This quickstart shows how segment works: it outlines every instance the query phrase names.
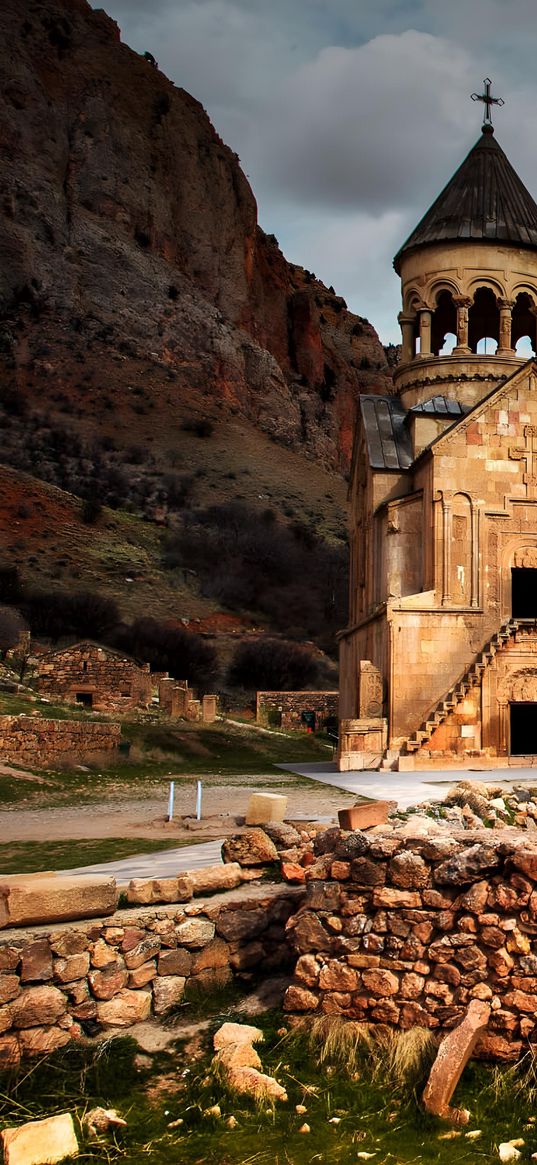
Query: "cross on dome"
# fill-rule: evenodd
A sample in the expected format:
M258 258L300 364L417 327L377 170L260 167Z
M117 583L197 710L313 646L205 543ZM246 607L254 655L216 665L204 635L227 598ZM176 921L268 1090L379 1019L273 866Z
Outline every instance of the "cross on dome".
M504 106L504 99L492 97L491 90L492 82L490 78L486 77L483 82L485 92L482 94L472 93L470 98L474 101L478 101L483 102L485 107L483 119L483 125L492 126L491 110L493 105Z

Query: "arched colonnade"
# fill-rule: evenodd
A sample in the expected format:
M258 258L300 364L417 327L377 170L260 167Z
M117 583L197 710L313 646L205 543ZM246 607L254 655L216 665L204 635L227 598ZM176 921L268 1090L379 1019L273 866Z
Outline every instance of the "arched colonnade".
M402 363L415 359L443 355L466 355L477 354L529 357L537 352L537 289L527 286L517 289L511 299L505 297L500 286L489 280L479 282L463 295L454 284L443 282L431 289L426 299L411 289L406 296L405 310L398 315L402 333Z

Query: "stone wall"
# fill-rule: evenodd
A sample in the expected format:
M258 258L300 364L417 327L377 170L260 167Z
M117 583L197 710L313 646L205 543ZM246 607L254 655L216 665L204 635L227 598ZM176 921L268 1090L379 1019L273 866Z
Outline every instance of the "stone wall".
M47 653L38 659L37 670L37 686L40 693L50 698L63 701L85 703L99 711L110 712L126 712L136 708L149 706L152 698L152 681L148 664L140 665L133 659L109 648L87 641Z
M153 1015L162 1016L180 1002L186 989L210 990L228 983L234 976L260 968L267 972L288 962L291 954L286 940L285 924L303 894L302 889L278 885L252 889L244 887L189 906L176 905L122 910L109 917L60 926L12 930L0 940L0 1069L17 1064L21 1056L45 1054L81 1036L90 1021L104 1028L127 1028Z
M286 1011L343 1015L351 1019L390 1024L404 1029L417 1025L443 1030L460 1023L472 998L490 1002L492 1010L488 1028L480 1043L480 1054L502 1059L517 1058L525 1039L537 1039L537 842L515 829L414 837L383 833L343 832L333 827L315 839L316 861L307 872L307 898L288 925L290 940L298 955L293 984L286 993Z
M329 717L337 720L339 696L338 691L302 691L298 692L280 691L258 691L256 698L256 719L259 724L281 727L285 729L299 729L306 730L306 726L301 719L302 713L311 711L315 713L316 729L320 728Z
M81 759L119 748L121 736L120 724L93 721L51 720L30 716L0 716L0 759L38 767L74 756Z

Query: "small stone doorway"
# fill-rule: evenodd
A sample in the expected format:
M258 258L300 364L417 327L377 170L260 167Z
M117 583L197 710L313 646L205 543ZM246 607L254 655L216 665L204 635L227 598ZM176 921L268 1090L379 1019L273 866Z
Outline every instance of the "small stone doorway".
M76 702L86 707L91 708L93 707L93 693L85 691L81 692L76 692Z
M510 703L510 756L526 756L537 755L537 703Z
M537 619L537 569L525 568L512 568L512 617L523 619Z

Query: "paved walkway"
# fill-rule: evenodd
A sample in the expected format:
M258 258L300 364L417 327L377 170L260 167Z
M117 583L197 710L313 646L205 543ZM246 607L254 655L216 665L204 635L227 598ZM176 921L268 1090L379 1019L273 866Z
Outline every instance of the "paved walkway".
M58 871L59 875L84 874L90 875L99 874L109 874L114 876L119 884L123 884L135 878L171 877L182 871L199 868L221 862L221 849L224 838L218 840L145 854L139 854L119 860L66 870Z
M335 763L316 763L312 764L277 766L324 784L328 784L354 794L374 799L395 800L401 809L406 809L428 800L442 800L450 786L461 780L480 781L487 783L499 783L509 786L529 781L537 786L537 768L470 770L400 772L382 771L361 771L339 772Z

